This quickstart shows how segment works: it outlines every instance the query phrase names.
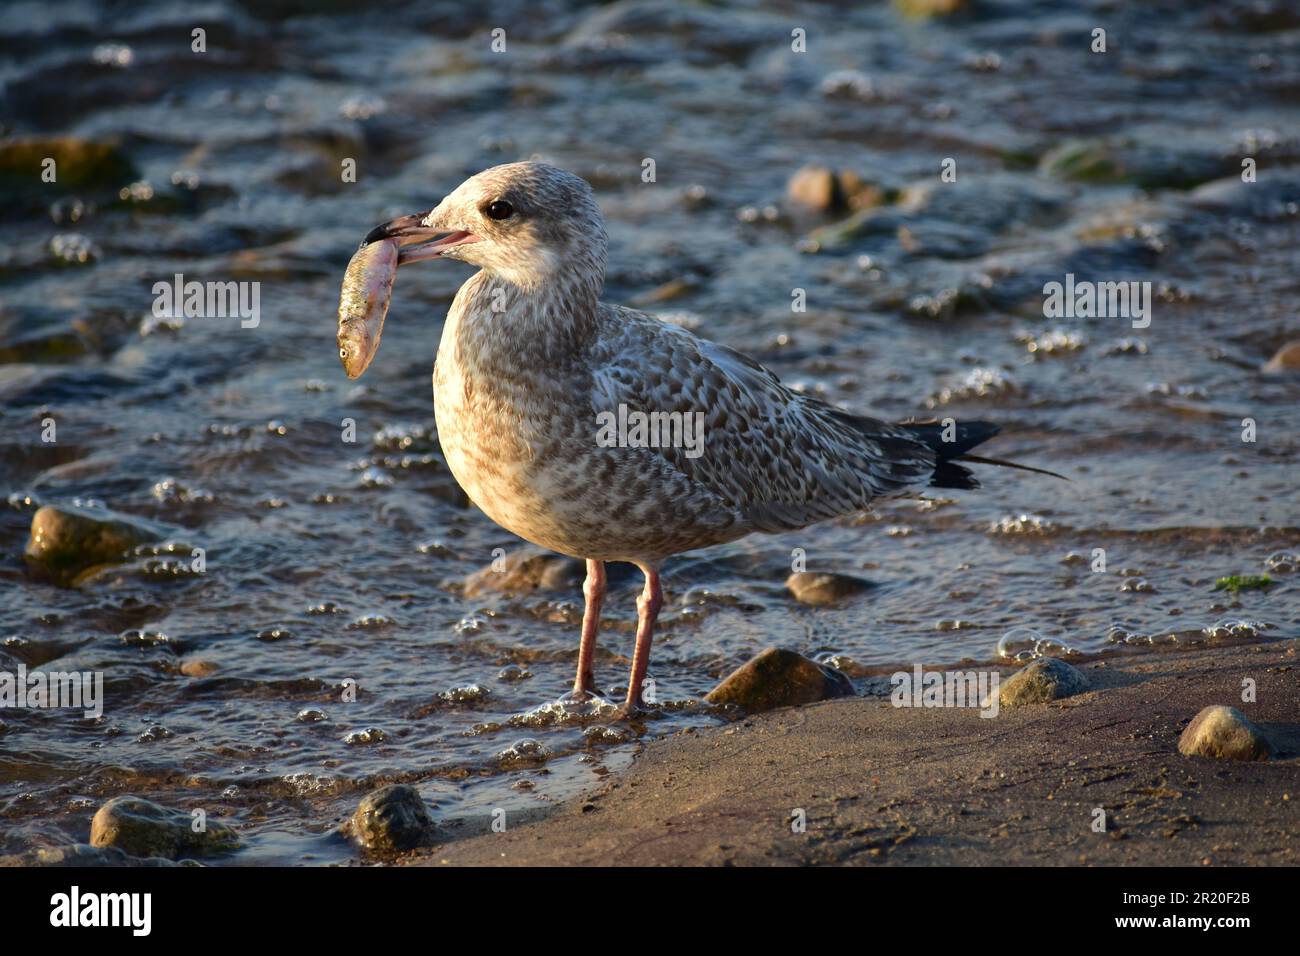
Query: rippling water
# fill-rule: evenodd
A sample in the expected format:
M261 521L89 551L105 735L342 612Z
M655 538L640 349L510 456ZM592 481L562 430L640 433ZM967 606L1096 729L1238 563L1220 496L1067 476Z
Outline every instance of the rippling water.
M909 19L887 5L505 3L489 18L460 3L302 15L296 4L10 4L0 29L3 120L9 133L114 139L135 170L123 180L71 189L8 182L0 233L0 478L9 501L0 516L0 666L103 670L109 703L101 720L48 711L0 713L0 853L86 838L92 810L112 794L133 793L230 819L247 839L235 862L336 862L354 855L334 828L367 789L391 780L414 782L444 817L486 821L492 807L526 808L567 795L624 766L642 740L720 718L693 704L726 671L770 643L833 660L858 678L903 664L993 660L1007 631L1006 653L1029 652L1038 637L1088 653L1225 637L1222 621L1246 621L1245 639L1296 635L1300 622L1295 577L1275 567L1276 587L1232 595L1212 590L1218 576L1263 573L1271 553L1300 548L1296 490L1300 377L1260 373L1277 347L1299 335L1300 19L1286 3L990 4L953 18ZM871 515L688 555L667 567L668 602L651 669L666 710L638 727L536 709L571 683L582 595L575 589L466 597L464 579L521 543L470 507L440 460L428 379L448 301L469 271L451 262L402 269L378 358L358 385L343 378L333 342L339 280L353 248L374 223L430 207L469 172L536 154L589 178L607 215L612 242L607 297L661 311L747 353L824 399L883 417L981 416L1006 427L987 453L1061 470L1072 482L986 469L982 491L886 503ZM178 550L150 549L72 589L33 578L21 555L36 507L85 499L166 524ZM181 272L187 279L260 282L261 321L154 318L152 286ZM1153 283L1152 320L1043 318L1043 284L1065 278ZM854 172L889 200L872 214L819 216L784 201L787 180L808 162ZM857 573L881 586L843 609L804 609L782 587L797 547L813 569ZM611 588L596 678L611 690L626 676L638 582L624 575ZM207 573L177 573L172 555L205 548ZM1108 53L1089 52L1093 28L1107 29ZM1257 160L1258 182L1240 182L1242 157ZM191 51L192 28L206 29L207 53ZM57 444L40 441L47 417L57 421ZM791 51L793 29L806 30L807 53ZM806 290L807 312L791 312L794 288ZM506 29L506 51L492 52L492 28ZM357 182L341 182L343 160L356 160ZM940 181L944 159L956 159L956 182Z

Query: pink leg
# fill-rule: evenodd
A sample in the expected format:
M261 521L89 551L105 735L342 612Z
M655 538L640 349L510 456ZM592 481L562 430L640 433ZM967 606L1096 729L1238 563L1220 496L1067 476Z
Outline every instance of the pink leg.
M587 573L583 588L585 603L577 670L572 697L582 701L595 693L593 670L593 660L600 615L606 588L606 576L603 561L587 560Z
M663 596L657 568L642 566L645 577L645 586L637 601L638 621L635 649L624 710L629 715L642 707L642 685L647 674L654 629L657 617L663 603Z

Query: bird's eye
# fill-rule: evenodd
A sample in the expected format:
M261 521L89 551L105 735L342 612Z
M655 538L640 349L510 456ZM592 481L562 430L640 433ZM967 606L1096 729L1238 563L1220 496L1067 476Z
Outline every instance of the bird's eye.
M491 219L498 220L504 220L510 218L514 213L513 207L509 202L502 200L497 200L490 203L486 208L486 213Z

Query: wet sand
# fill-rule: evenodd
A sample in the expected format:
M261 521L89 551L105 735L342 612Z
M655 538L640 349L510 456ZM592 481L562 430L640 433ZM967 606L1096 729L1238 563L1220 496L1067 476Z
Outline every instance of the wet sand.
M1300 643L1293 639L1269 644L1114 658L1082 665L1094 689L1067 700L1003 711L989 720L972 709L895 709L885 699L858 698L776 711L724 727L681 733L648 745L633 767L599 791L493 834L485 816L442 822L449 841L405 860L425 865L751 865L795 864L1196 866L1295 865L1300 862ZM1264 763L1185 758L1176 751L1179 732L1201 708L1218 702L1238 706L1270 736L1278 755ZM1241 681L1247 676L1257 682L1257 703L1241 703ZM792 833L792 812L799 807L806 813L806 833ZM1094 807L1106 810L1106 833L1093 832Z

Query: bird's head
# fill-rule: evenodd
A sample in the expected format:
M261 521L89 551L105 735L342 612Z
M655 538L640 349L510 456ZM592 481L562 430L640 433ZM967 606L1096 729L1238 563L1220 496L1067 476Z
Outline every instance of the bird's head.
M552 281L581 278L603 283L607 242L601 213L588 184L579 177L551 165L532 161L495 166L467 179L429 212L401 217L375 228L366 238L367 242L391 237L400 243L398 265L434 258L455 259L473 264L527 292Z

